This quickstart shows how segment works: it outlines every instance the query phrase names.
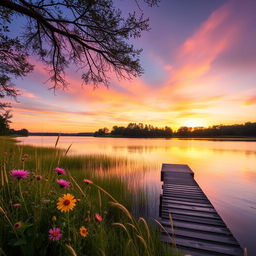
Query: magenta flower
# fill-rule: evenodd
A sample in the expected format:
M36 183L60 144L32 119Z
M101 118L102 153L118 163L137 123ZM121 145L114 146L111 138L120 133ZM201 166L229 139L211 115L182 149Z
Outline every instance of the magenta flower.
M23 179L28 177L29 176L29 172L25 170L13 170L12 169L11 174L13 177L14 178L20 180L18 179Z
M61 188L66 188L70 187L71 183L65 180L61 179L57 180L56 179L57 184L59 184Z
M49 239L53 241L58 241L62 236L62 234L60 228L53 228L48 231L49 233Z
M61 174L65 175L65 170L61 168L55 168L55 173L56 171L58 175L62 175Z

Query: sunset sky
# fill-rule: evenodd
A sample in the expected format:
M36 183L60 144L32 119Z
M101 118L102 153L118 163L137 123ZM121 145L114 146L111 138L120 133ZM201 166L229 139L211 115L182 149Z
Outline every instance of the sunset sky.
M69 89L65 91L56 91L48 90L49 85L45 83L48 78L48 74L45 68L35 56L31 56L31 61L35 66L35 71L23 79L16 80L16 86L24 93L18 98L18 102L13 102L13 120L12 128L18 129L25 128L32 132L91 132L103 127L125 126L130 122L140 122L160 126L169 126L175 129L181 126L207 126L217 124L225 124L242 123L256 120L256 0L241 1L237 0L226 1L222 0L162 0L157 8L144 7L145 15L150 18L151 31L143 33L142 37L134 42L135 48L143 48L141 62L145 72L142 77L130 81L119 80L112 76L110 88L102 86L96 89L89 85L81 87L80 75L75 68L67 72L66 77L70 84ZM116 0L123 10L127 11L133 1ZM138 8L135 3L132 8L139 12Z

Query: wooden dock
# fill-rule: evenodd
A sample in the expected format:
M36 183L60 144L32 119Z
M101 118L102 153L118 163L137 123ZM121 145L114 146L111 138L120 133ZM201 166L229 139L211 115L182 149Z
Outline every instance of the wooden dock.
M221 218L195 180L193 171L186 165L167 164L163 164L161 172L161 181L163 181L163 193L160 197L160 221L168 233L161 231L161 237L162 241L172 244L175 243L177 247L186 253L195 256L222 256L226 255L235 256L243 256L243 251L239 244ZM170 216L172 218L173 228L172 230L171 226Z

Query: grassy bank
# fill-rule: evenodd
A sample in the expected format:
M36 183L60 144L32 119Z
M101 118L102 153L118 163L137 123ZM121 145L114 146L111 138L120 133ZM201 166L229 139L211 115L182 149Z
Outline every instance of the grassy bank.
M67 151L57 149L57 142L55 148L43 148L28 146L20 146L15 143L15 139L6 137L0 137L0 223L1 227L0 234L0 255L109 255L177 255L176 251L162 244L159 239L159 232L154 228L149 227L143 218L135 219L130 212L135 195L123 181L116 176L108 175L108 170L114 167L119 168L128 164L127 159L98 156L69 156ZM17 178L11 170L20 170L28 170L29 177ZM63 188L55 180L64 180L69 186ZM55 168L59 167L65 169L65 174L58 175ZM143 191L137 192L144 201ZM98 175L100 170L106 175Z

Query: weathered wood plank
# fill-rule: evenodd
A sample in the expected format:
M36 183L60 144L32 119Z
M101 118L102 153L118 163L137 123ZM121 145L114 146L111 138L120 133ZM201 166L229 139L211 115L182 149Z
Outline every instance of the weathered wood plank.
M216 213L216 210L215 209L211 207L212 208L208 207L203 207L187 205L183 205L172 203L168 203L162 202L162 206L163 208L174 209L172 208L179 209L195 211L204 212L209 212Z
M180 193L174 194L175 193L169 194L163 193L163 198L171 198L169 197L176 198L182 198L188 200L186 201L190 201L191 198L191 201L196 201L201 202L206 201L204 202L209 202L207 198L205 196L204 198L196 197L185 195L184 196Z
M202 231L224 235L231 235L230 231L226 229L225 225L224 227L222 227L214 226L206 224L200 224L192 222L187 222L175 220L173 220L174 231L176 227L179 228L185 228L195 230ZM170 227L170 222L171 221L162 219L160 223L164 226Z
M197 186L187 186L185 189L184 186L180 188L176 186L178 186L180 185L170 184L167 185L166 183L166 185L162 187L162 189L167 190L172 190L181 191L185 192L183 191L199 192L204 192Z
M212 219L204 218L196 216L192 216L186 215L178 214L172 213L174 214L171 214L173 220L178 220L186 222L192 222L201 224L205 224L219 226L225 227L225 225L221 219ZM164 219L169 220L170 218L170 213L164 212L162 212L161 217Z
M192 216L196 216L198 217L215 219L219 220L219 217L217 213L215 212L216 213L198 211L182 209L172 208L174 207L168 207L162 206L162 213L167 213L171 212L173 214L171 215L176 214Z
M217 242L217 243L233 245L237 246L237 242L233 237L231 234L227 235L223 235L209 232L205 232L200 230L198 230L179 228L175 227L174 230L175 237L192 237L207 242L207 241L212 242ZM169 226L166 230L170 235L171 237L173 233L173 231Z
M187 191L181 192L183 191L177 191L168 189L164 189L164 194L168 196L169 195L179 195L183 196L185 195L192 196L196 196L200 198L206 198L208 201L208 199L202 192L198 193L200 192Z
M170 195L174 197L187 197L192 199L193 198L201 200L207 200L208 202L208 198L203 194L200 194L188 192L181 193L183 192L179 192L164 190L163 196L169 197Z
M191 168L187 165L183 165L171 164L164 164L166 163L162 164L162 170L160 171L165 172L170 172L175 173L173 172L180 173L187 173L191 174L192 177L194 174L194 173Z
M184 205L201 207L210 208L214 209L208 200L206 203L196 203L189 201L189 202L187 201L175 199L169 199L165 197L166 198L162 199L162 202L165 203L173 204L178 205Z
M204 255L208 255L207 252L213 252L222 254L228 256L240 256L242 252L240 247L235 246L226 244L225 245L217 243L213 243L200 241L198 239L186 238L176 237L175 239L176 245L180 245L184 247L191 248L199 249L200 250L204 250L206 254ZM162 240L166 241L167 242L172 242L172 241L168 235L162 234L161 236Z

